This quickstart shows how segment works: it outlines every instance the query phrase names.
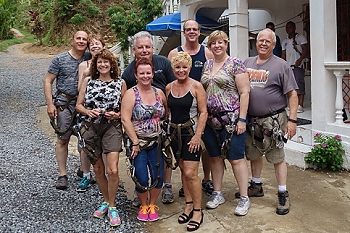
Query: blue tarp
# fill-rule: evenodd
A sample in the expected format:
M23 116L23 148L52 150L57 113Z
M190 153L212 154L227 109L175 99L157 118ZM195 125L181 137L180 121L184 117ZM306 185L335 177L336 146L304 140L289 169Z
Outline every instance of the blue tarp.
M167 37L176 36L176 32L178 36L181 29L181 17L180 13L177 13L173 14L165 15L156 19L150 23L146 25L146 30L152 34L155 35ZM197 14L196 16L196 20L199 24L201 27L201 31L204 32L209 33L215 30L221 29L220 28L220 23L210 18Z

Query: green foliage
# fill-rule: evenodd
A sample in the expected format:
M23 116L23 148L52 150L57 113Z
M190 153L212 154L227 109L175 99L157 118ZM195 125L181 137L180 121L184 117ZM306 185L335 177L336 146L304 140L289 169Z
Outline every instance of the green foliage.
M17 3L16 0L0 0L0 39L8 39L12 38L12 36L9 32L9 31L13 25L16 17L17 7L16 8Z
M112 27L116 33L116 37L121 43L122 49L127 49L129 45L128 37L133 35L140 31L145 30L145 25L154 20L154 16L155 17L159 16L162 12L162 2L159 0L132 0L130 1L126 1L119 7L111 7L107 10L107 14L110 16L110 23Z
M68 22L76 25L80 25L86 22L88 18L88 17L79 13L78 13L76 14L72 17L72 18L68 20Z
M304 158L305 162L318 167L322 169L327 168L331 168L332 171L339 171L342 169L343 161L343 157L342 157L345 153L342 143L341 137L338 135L332 136L328 136L317 133L314 137L316 143L306 157Z

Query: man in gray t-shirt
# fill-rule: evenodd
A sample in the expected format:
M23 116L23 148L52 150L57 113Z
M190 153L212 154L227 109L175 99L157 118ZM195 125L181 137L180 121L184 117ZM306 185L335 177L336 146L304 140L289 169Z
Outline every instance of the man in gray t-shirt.
M66 167L68 152L68 145L72 131L70 127L70 121L75 108L76 100L75 100L78 93L77 84L78 86L78 67L81 62L90 58L90 55L86 51L88 39L87 33L83 31L77 31L74 35L72 41L72 48L68 51L62 53L58 55L52 60L45 78L44 85L44 91L47 107L47 113L52 120L57 118L57 125L60 131L68 131L63 134L58 136L56 147L56 157L60 173L56 185L56 189L66 189L68 186L68 181ZM53 103L52 92L52 85L56 79L56 87L57 91L55 101Z
M287 167L283 148L284 142L282 137L286 134L289 140L296 134L297 113L298 99L296 89L298 89L291 67L283 60L272 54L276 43L276 37L273 31L269 29L264 29L257 35L256 47L258 52L257 56L248 58L244 63L248 71L251 84L251 88L249 100L248 113L249 124L247 128L246 148L245 152L247 159L251 161L252 178L251 183L248 189L248 195L253 196L260 197L264 195L260 177L263 164L262 155L266 156L267 161L274 164L275 172L278 185L278 205L276 209L276 213L282 215L287 214L290 209L289 194L286 187L287 171ZM289 102L290 112L289 119L285 110Z

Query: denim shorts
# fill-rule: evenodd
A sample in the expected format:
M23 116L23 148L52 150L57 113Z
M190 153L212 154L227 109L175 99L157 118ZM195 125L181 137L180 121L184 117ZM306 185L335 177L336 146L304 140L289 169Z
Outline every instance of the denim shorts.
M216 157L220 156L221 152L221 146L218 141L217 138L216 133L218 134L221 142L224 142L225 139L230 137L231 135L224 129L214 131L210 126L206 125L203 136L202 138L208 151L210 157ZM226 158L229 160L237 160L242 159L244 158L244 154L246 135L246 131L245 133L238 135L234 133L231 140L229 150L228 149Z
M154 188L161 188L163 184L164 172L164 164L163 155L161 154L158 156L157 152L158 148L158 144L154 143L152 146L148 147L140 152L134 159L135 175L138 181L142 186L146 187L152 185L155 181L157 177L159 171L159 179L157 184ZM147 191L145 191L136 186L136 192L143 193ZM149 175L151 180L151 183L149 183Z

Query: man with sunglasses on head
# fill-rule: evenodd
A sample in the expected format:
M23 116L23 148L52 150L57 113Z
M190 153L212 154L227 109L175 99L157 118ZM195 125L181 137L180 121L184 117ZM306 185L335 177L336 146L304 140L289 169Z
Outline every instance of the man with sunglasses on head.
M198 81L200 81L202 73L202 69L205 62L209 59L213 58L213 55L209 49L203 45L199 44L200 28L198 23L194 19L190 19L185 21L183 25L183 32L185 39L185 44L177 47L170 51L168 55L168 59L170 60L179 52L183 51L187 53L191 56L192 60L192 67L189 74L189 77ZM208 153L204 150L202 157L202 163L204 174L204 178L202 181L202 189L208 194L206 195L211 195L213 191L213 185L210 179L210 166ZM170 187L171 191L171 181L172 169L166 169L164 176L164 187ZM167 201L166 192L163 192L162 199L163 203ZM183 197L184 195L182 187L179 191L179 196Z

